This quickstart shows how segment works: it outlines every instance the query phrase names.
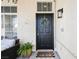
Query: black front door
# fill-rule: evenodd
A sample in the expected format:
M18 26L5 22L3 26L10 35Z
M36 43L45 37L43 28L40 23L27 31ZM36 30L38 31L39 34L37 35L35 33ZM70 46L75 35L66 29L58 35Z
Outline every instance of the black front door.
M36 49L53 49L54 51L54 31L53 33L54 30L54 26L53 28L54 23L53 18L54 17L53 14L36 14Z

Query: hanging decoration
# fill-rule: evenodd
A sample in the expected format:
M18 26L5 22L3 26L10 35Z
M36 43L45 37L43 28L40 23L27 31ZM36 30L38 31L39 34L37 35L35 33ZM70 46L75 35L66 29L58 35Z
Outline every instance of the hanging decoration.
M47 32L48 29L47 28L49 24L48 20L44 15L43 19L42 17L40 21L40 25L41 29L40 27L42 33L43 30L43 32Z

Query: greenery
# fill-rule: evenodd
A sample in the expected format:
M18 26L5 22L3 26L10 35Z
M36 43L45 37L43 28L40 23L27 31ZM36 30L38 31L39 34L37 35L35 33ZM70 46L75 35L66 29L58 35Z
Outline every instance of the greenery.
M18 50L17 52L19 56L20 55L25 57L29 57L32 53L32 47L33 47L31 43L27 42L27 43L22 44Z

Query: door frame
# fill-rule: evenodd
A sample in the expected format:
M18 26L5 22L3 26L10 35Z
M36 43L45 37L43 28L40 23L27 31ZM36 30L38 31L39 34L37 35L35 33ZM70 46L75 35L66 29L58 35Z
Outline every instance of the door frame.
M53 27L52 28L53 30L52 31L53 35L52 33L53 39L53 46L52 44L53 48L52 50L54 50L54 41L55 43L54 38L54 13L36 13L36 17L37 18L37 15L41 14L45 14L49 15L49 14L53 16L52 19L53 20L52 23ZM37 47L37 33L36 34L36 50L38 50ZM37 27L37 19L36 19L36 28ZM36 33L37 31L37 29L37 28L36 29Z

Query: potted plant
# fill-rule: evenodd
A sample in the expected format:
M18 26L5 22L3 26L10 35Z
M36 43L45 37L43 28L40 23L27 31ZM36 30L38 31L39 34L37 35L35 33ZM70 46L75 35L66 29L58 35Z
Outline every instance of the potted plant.
M20 55L24 57L30 57L32 53L32 47L33 47L31 43L27 42L27 43L22 44L18 50L17 52L19 56Z

